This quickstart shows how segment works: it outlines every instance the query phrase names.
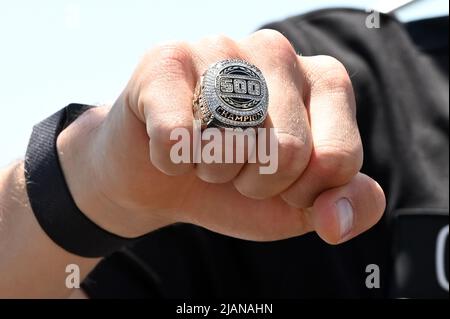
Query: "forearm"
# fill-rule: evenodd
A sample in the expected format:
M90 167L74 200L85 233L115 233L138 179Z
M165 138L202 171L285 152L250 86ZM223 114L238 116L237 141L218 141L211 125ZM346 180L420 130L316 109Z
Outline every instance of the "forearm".
M0 297L65 297L73 294L73 290L66 287L67 272L66 267L71 264L79 265L81 281L97 263L99 259L82 258L66 251L53 242L41 228L32 211L29 204L24 175L24 166L22 161L0 172ZM146 214L137 222L137 214L130 214L129 210L112 204L111 200L105 196L103 188L99 185L101 178L100 170L105 170L105 163L110 163L105 158L118 160L117 154L128 154L129 150L124 150L122 145L132 144L118 142L120 136L126 136L134 130L116 119L120 109L111 117L109 107L99 107L86 112L59 135L57 141L58 156L68 187L77 206L88 218L102 228L123 237L135 237L168 224L157 220L150 214ZM117 135L109 134L108 126L121 126L122 130L113 129ZM113 167L109 171L113 174L121 171ZM109 153L111 149L115 150L117 155ZM125 122L134 121L127 116ZM109 124L103 125L109 119ZM135 140L134 136L129 139Z
M79 266L81 281L100 260L79 257L67 252L55 244L43 231L36 220L30 208L26 191L23 168L23 163L18 163L0 172L0 298L36 298L59 297L63 298L68 296L74 291L66 286L66 279L69 274L65 271L68 264L75 264Z

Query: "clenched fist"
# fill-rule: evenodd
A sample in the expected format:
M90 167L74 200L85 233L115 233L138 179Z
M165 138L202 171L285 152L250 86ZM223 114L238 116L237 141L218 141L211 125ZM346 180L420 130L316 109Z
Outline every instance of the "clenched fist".
M288 40L276 31L262 30L239 42L223 37L208 38L195 44L181 43L166 44L155 48L145 55L123 92L111 108L102 107L88 111L61 134L58 139L59 155L70 190L79 208L93 221L109 231L127 237L135 237L172 223L181 222L192 223L226 235L253 240L277 240L316 231L325 241L335 244L345 241L365 231L378 221L386 207L383 191L375 181L359 172L363 159L363 151L355 115L356 107L350 79L343 65L331 57L320 56L306 57L298 56ZM170 155L172 148L177 141L170 138L174 129L181 128L194 131L192 104L196 85L210 65L225 59L242 59L255 65L264 73L270 98L265 128L274 128L277 145L278 168L273 174L260 174L261 162L229 163L174 163Z

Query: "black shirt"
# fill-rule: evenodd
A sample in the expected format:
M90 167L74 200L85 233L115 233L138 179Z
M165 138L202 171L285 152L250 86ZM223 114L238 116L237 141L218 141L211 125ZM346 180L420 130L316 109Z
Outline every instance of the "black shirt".
M448 297L448 253L449 149L448 17L425 20L404 24L389 16L381 15L380 28L368 29L365 23L368 14L360 10L320 10L266 26L280 31L288 37L298 51L304 55L331 55L343 62L351 77L356 95L359 124L365 151L364 172L378 181L386 192L388 205L383 220L365 234L339 246L329 246L312 233L297 238L267 243L258 243L230 238L192 225L177 224L154 232L130 249L118 252L102 261L84 282L83 287L90 297L247 297L260 298L365 297ZM368 276L376 275L368 265L377 265L380 276L380 288L367 288Z

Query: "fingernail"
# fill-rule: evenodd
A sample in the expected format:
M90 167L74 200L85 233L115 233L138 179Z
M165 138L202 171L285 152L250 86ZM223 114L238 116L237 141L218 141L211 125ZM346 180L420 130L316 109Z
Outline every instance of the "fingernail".
M337 212L340 228L340 238L343 239L351 232L353 224L353 208L350 202L347 198L342 198L336 202Z

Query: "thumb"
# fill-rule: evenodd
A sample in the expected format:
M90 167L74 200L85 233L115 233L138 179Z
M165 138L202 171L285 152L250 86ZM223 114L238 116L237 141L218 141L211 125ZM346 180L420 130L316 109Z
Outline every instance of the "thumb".
M370 228L379 221L384 211L386 204L384 193L378 183L366 175L359 173L346 185L328 190L319 195L314 203L311 216L311 221L315 230L322 239L331 244L340 244L362 233Z

